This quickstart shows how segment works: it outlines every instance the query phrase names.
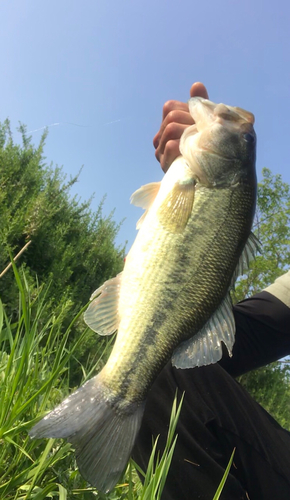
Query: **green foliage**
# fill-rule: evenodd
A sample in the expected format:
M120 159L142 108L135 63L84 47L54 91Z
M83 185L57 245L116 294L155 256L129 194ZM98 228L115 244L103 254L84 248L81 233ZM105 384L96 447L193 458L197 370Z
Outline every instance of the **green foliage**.
M0 500L43 500L47 498L65 500L74 498L82 500L159 500L166 480L177 437L175 431L182 404L182 399L177 407L176 397L172 409L166 446L161 458L156 452L157 440L153 449L143 485L140 481L136 470L137 466L131 459L124 477L109 494L100 493L95 488L88 486L78 471L73 451L70 444L56 439L40 440L33 440L28 437L28 431L46 411L59 403L69 392L69 361L83 340L85 333L69 347L68 340L71 328L82 312L74 319L68 329L62 334L63 305L48 318L47 296L49 292L49 286L31 290L23 272L21 278L14 264L14 271L19 294L19 308L16 321L11 323L0 300L0 443ZM99 370L103 357L107 357L107 344L105 340L99 352L98 363L87 372L83 381L92 375L91 371ZM228 470L218 490L220 493Z
M262 245L262 252L251 264L248 273L238 281L233 297L234 303L261 291L287 270L290 264L290 186L283 182L280 175L275 176L267 169L263 169L263 178L258 187L258 202L254 230ZM290 388L289 369L287 364L273 363L273 364L245 374L239 380L256 400L283 426L290 430Z
M254 231L261 243L262 251L251 264L250 268L246 275L237 284L233 297L234 303L259 292L269 285L289 267L290 263L290 186L282 181L281 175L274 176L268 169L263 169L263 177L262 181L258 186L257 208L254 226Z
M219 486L214 496L213 500L219 500L221 494L224 486L225 484L232 465L235 451L235 449L234 449L231 456L228 464L221 481Z
M160 500L165 484L172 458L177 438L175 432L182 405L183 397L182 398L177 409L177 398L175 397L172 408L168 433L166 444L161 459L158 455L157 450L158 437L154 444L145 475L140 469L136 463L135 465L136 469L144 475L144 483L143 490L139 496L140 500Z
M67 368L69 358L77 347L77 341L69 351L67 344L70 328L62 335L61 330L64 304L48 318L47 313L47 297L49 290L46 286L31 292L24 274L21 280L15 268L17 286L20 293L19 308L16 322L10 322L1 301L0 305L0 432L1 448L0 455L0 499L24 498L44 498L53 491L58 491L60 499L63 492L63 484L70 480L65 468L56 471L60 462L67 465L70 454L70 445L56 443L54 439L41 443L28 439L27 430L36 422L39 413L44 413L48 406L58 403L68 391ZM78 342L83 341L81 336Z
M75 318L65 333L61 335L63 311L60 307L54 315L47 318L47 296L50 288L44 287L31 291L24 274L20 277L14 264L16 283L20 294L18 318L13 324L9 319L0 300L0 440L1 444L0 457L0 496L1 500L24 499L41 500L47 498L79 498L85 500L96 498L104 500L130 499L135 500L160 498L176 441L175 430L181 407L181 402L178 408L175 400L172 411L166 448L162 457L155 457L155 445L143 487L138 477L132 461L129 465L125 477L110 494L106 495L87 485L78 472L70 443L53 439L45 440L31 440L28 436L27 432L47 410L59 403L69 393L68 373L69 361L82 341L85 333L69 348L68 341L71 328L82 312ZM107 357L107 346L105 340L100 351L97 365L93 367L94 371L99 369L103 357ZM86 372L87 379L91 376L91 372Z
M120 226L113 221L113 212L106 218L102 213L104 198L94 214L90 208L91 200L82 203L75 197L70 197L70 189L78 181L78 176L67 181L60 168L45 165L43 153L46 136L45 132L38 146L34 148L23 124L19 127L22 137L22 145L14 144L8 120L0 126L0 244L1 248L0 259L0 274L10 260L9 254L15 255L30 239L31 243L19 259L26 269L26 278L32 286L37 278L40 283L51 282L47 298L51 304L51 311L61 303L70 304L67 308L63 320L63 327L67 328L73 316L87 303L92 292L106 280L120 272L123 266L124 248L115 248L114 241ZM5 304L8 316L13 318L16 313L15 305L18 292L12 272L10 269L0 280L0 296ZM89 331L81 347L81 360L97 349L98 336ZM76 323L71 334L72 338L80 335L83 328L83 323ZM76 365L72 371L77 370Z
M22 146L13 143L8 120L0 128L0 174L1 182L0 196L1 218L0 223L1 247L7 251L2 252L0 258L0 269L3 269L9 260L8 250L14 254L21 249L27 240L31 239L32 243L21 258L32 276L36 275L41 283L51 278L52 282L50 294L57 300L62 300L64 294L72 300L76 311L87 302L92 291L106 279L119 272L123 264L123 249L116 249L113 242L120 227L112 220L113 213L108 218L102 215L103 199L96 213L92 213L90 209L91 200L81 203L76 197L70 198L70 188L78 181L78 176L67 181L59 168L47 167L44 163L43 150L46 137L44 133L37 149L32 145L24 126L19 127L22 134ZM14 281L11 272L2 278L0 292L5 289L5 303L9 305L7 294L9 282Z
M42 500L46 498L60 499L79 498L83 500L104 499L108 500L128 498L127 494L130 487L133 494L138 485L142 488L136 472L131 471L131 482L120 483L110 495L104 495L88 485L78 472L73 451L71 445L62 440L51 439L47 440L33 440L28 437L28 430L50 409L61 402L69 392L69 363L85 336L86 331L70 345L68 341L71 330L83 311L76 316L67 330L63 332L64 304L57 309L53 315L48 315L47 297L50 289L46 286L31 290L24 274L20 277L14 265L16 281L19 292L19 306L16 322L10 321L0 300L0 470L0 500ZM99 369L108 354L108 344L105 339L99 345L99 356L96 365L84 370L85 376L83 382Z
M279 361L272 364L250 372L240 377L239 381L253 397L258 402L285 428L290 431L290 367L287 361Z

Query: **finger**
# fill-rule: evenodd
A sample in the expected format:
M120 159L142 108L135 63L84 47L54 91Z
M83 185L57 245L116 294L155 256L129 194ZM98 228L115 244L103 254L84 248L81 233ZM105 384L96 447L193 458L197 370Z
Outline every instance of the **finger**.
M153 143L156 150L155 155L160 164L165 173L172 163L180 153L179 148L179 140L185 128L194 123L194 122L189 113L188 105L182 102L173 100L168 100L163 107L163 116L160 129L153 139ZM199 96L208 99L208 93L206 87L200 82L196 82L191 86L190 93L191 97Z
M188 109L188 107L186 103L180 101L174 100L169 100L163 105L163 109L162 122L170 112L176 110L180 110L187 111Z
M157 148L155 155L157 159L161 164L162 168L167 170L173 161L181 154L179 147L180 142L180 138L184 131L189 125L183 125L174 123L176 124L172 124L172 128L168 131L168 135L164 139L164 146L162 143L162 148Z
M165 145L164 153L157 157L157 153L156 151L155 155L160 162L160 164L165 174L168 169L173 162L180 154L179 146L180 140L178 139L174 139L176 140L171 140L167 142L166 147Z
M169 112L161 124L159 132L155 136L153 140L153 144L156 149L159 146L165 131L170 124L175 123L179 124L190 125L194 123L186 104L186 110L174 109Z
M172 122L167 125L162 134L160 138L159 144L157 149L159 154L160 155L164 153L164 150L167 143L171 140L181 139L180 138L183 132L189 125L193 124L193 120L189 114L190 121L189 119L184 123Z
M209 99L208 93L206 88L203 83L199 82L195 82L191 87L190 92L190 96L192 97L199 96L197 97L202 97L205 99Z

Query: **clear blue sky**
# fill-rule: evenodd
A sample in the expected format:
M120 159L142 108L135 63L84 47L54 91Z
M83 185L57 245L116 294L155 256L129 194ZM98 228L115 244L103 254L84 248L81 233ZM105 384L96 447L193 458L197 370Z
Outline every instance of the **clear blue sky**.
M117 239L118 245L128 240L128 249L135 237L135 223L141 214L140 210L128 203L131 193L143 184L161 179L162 172L154 156L152 138L159 128L163 103L169 99L187 100L190 86L195 81L205 82L213 101L244 107L255 114L258 139L257 173L261 179L261 169L265 166L282 175L284 181L290 183L290 11L288 0L242 0L204 0L200 2L185 0L41 0L1 0L0 5L0 51L1 55L0 102L0 121L9 116L14 131L19 121L27 125L35 143L39 142L43 126L50 126L45 152L48 161L63 166L64 172L73 175L84 165L79 181L74 192L86 199L95 193L93 208L97 207L102 195L107 194L104 211L107 215L115 208L115 221L126 218Z

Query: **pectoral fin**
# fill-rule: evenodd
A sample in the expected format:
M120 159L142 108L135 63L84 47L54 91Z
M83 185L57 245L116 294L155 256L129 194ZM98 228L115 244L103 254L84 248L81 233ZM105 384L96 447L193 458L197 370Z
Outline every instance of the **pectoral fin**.
M221 304L199 333L190 339L180 344L174 352L172 358L172 364L178 368L192 368L196 366L201 366L215 363L221 359L222 355L222 348L221 341L225 344L231 357L231 352L235 338L235 324L230 296L228 294Z
M122 273L119 273L116 277L107 281L92 294L91 299L92 301L84 314L84 319L87 325L94 331L103 336L113 334L118 328L120 320L118 310L119 294L120 290Z
M192 177L189 177L184 180L180 181L175 184L160 206L157 211L157 215L162 226L169 231L175 233L179 233L183 231L191 214L194 201L196 180Z

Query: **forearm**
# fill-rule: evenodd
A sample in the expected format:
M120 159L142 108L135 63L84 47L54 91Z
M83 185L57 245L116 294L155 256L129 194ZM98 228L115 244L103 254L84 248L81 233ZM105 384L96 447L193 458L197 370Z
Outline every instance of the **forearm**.
M269 293L270 293L283 302L286 306L290 308L290 271L287 272L275 280L276 281L264 290ZM290 324L289 327L290 329Z

